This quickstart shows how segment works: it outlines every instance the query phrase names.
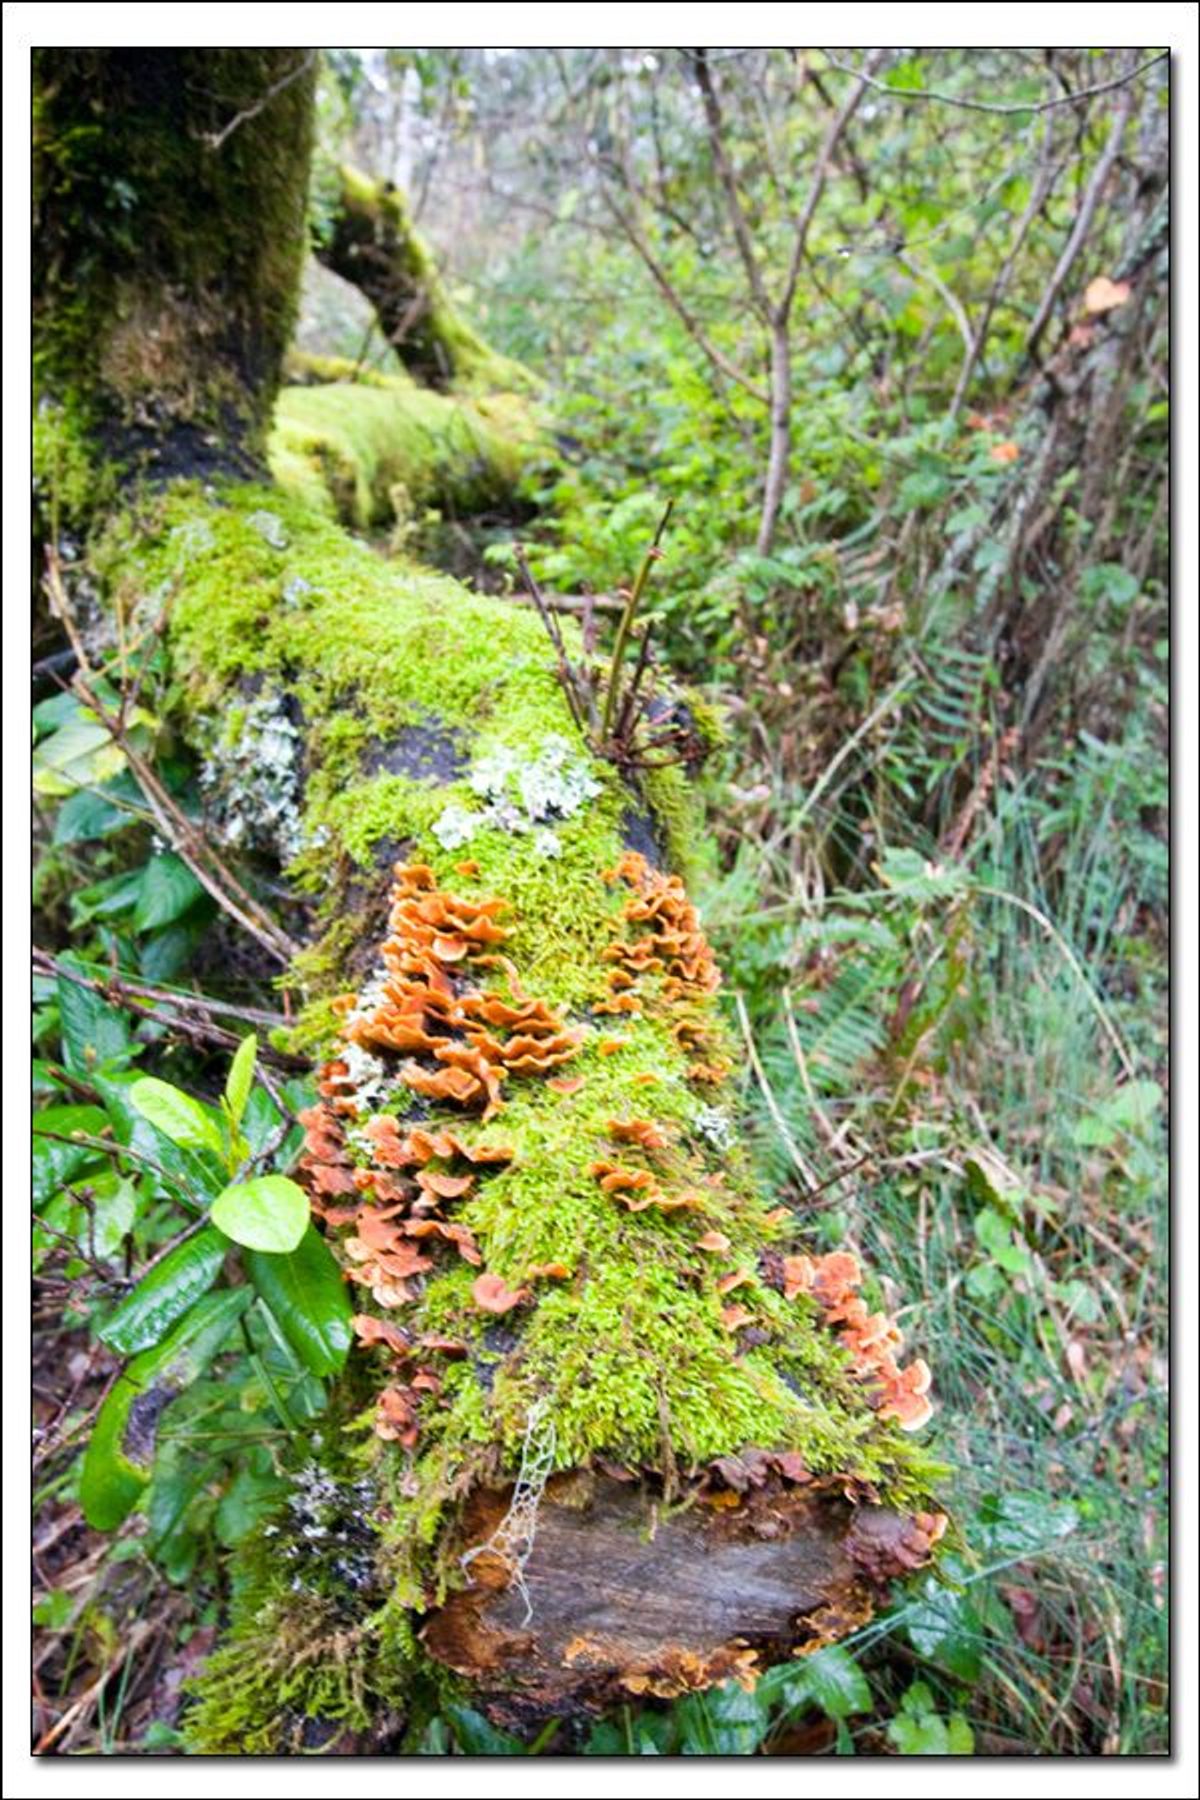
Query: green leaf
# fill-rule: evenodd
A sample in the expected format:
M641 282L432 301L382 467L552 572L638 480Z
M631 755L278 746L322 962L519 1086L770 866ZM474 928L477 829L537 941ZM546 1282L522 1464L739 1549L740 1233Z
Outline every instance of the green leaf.
M93 787L116 774L124 767L124 753L112 740L106 727L82 711L37 745L32 754L33 788L37 794L48 797L67 797L82 787Z
M89 1524L99 1530L114 1530L141 1499L152 1473L159 1417L164 1408L198 1376L224 1345L232 1326L253 1298L248 1287L203 1296L158 1346L135 1358L117 1381L101 1408L84 1456L80 1480L80 1502Z
M947 1743L948 1753L952 1755L974 1755L974 1738L972 1729L963 1713L956 1711L950 1717L947 1723Z
M905 1611L905 1629L913 1647L926 1661L939 1663L963 1680L972 1682L978 1678L980 1663L979 1645L982 1637L980 1621L967 1595L950 1590L931 1575L925 1579L922 1591L923 1598Z
M193 1572L218 1503L210 1487L221 1471L220 1461L210 1456L198 1456L187 1443L176 1439L163 1444L156 1458L151 1481L144 1500L150 1552L171 1581L182 1582Z
M116 1140L156 1164L167 1179L167 1191L174 1194L181 1188L208 1195L217 1191L220 1177L214 1177L208 1159L199 1152L178 1146L136 1108L132 1101L132 1091L144 1078L128 1070L110 1074L98 1073L92 1081L103 1100L109 1122L114 1129ZM161 1184L157 1174L146 1170L142 1181Z
M153 1077L142 1077L131 1087L129 1097L132 1104L144 1117L178 1146L213 1151L220 1156L224 1149L223 1135L215 1117L195 1099L171 1084Z
M128 1016L91 989L83 987L64 974L57 977L56 987L64 1065L73 1074L88 1076L99 1066L126 1063L134 1052ZM63 965L83 974L90 974L88 966L78 957L64 956L59 959Z
M33 1116L32 1124L33 1136L32 1167L34 1198L39 1204L47 1199L66 1182L74 1179L85 1166L95 1161L100 1153L93 1146L63 1141L78 1131L94 1137L100 1135L108 1126L108 1118L100 1108L89 1105L67 1105L44 1109Z
M212 1221L233 1240L248 1249L281 1254L296 1250L309 1223L309 1200L303 1190L286 1176L268 1175L226 1187L213 1203Z
M144 869L139 867L94 884L73 894L71 900L71 923L77 927L98 919L118 918L132 909L140 898Z
M228 1249L228 1240L214 1228L208 1227L176 1248L148 1273L119 1305L96 1335L106 1344L123 1355L130 1355L158 1344L168 1329L215 1283Z
M132 923L137 931L147 931L173 922L187 912L205 890L184 862L171 852L154 856L145 867L140 892Z
M133 1181L109 1169L98 1179L89 1182L92 1192L92 1217L90 1223L86 1220L86 1209L80 1208L85 1217L79 1229L80 1245L94 1245L96 1256L103 1261L113 1257L136 1222L139 1208L138 1191Z
M526 1754L525 1747L521 1740L494 1727L479 1713L464 1705L453 1703L446 1706L444 1710L452 1726L459 1747L466 1755L500 1756L518 1756Z
M1139 593L1139 583L1136 577L1122 566L1114 563L1100 563L1085 570L1080 580L1080 589L1084 599L1106 601L1118 607L1126 607Z
M106 784L100 789L78 789L65 799L56 816L53 839L56 846L100 840L132 822L133 814L123 806L116 804L110 796L118 795L144 807L140 792L126 772Z
M234 1126L240 1125L252 1089L257 1055L257 1036L252 1033L243 1039L231 1063L225 1086L225 1097Z
M683 1755L752 1755L766 1735L769 1716L765 1697L757 1693L749 1694L733 1683L702 1693L689 1695L677 1704L675 1712L681 1735L679 1748Z
M808 1698L832 1719L844 1719L852 1714L869 1711L872 1703L869 1685L863 1672L850 1653L841 1646L831 1645L804 1659L802 1679L808 1691Z
M273 1254L248 1248L242 1257L250 1279L271 1312L289 1346L311 1374L321 1377L334 1374L343 1367L351 1344L353 1309L338 1266L316 1228L309 1222L297 1247L288 1254Z
M888 1727L887 1735L902 1756L941 1756L951 1754L946 1724L936 1713L913 1714L905 1712L893 1719Z
M984 1495L979 1505L979 1520L987 1527L991 1549L1004 1555L1023 1556L1042 1550L1055 1541L1072 1535L1079 1526L1079 1512L1073 1503L1053 1500L1037 1492Z
M70 1622L74 1613L76 1601L74 1596L65 1590L52 1590L34 1604L32 1610L33 1622L51 1630L63 1630Z

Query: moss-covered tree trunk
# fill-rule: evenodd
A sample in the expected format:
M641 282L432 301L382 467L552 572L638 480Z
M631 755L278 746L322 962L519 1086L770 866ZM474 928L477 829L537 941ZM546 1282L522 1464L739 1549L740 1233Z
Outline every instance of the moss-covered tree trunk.
M152 621L171 595L168 640L184 729L209 763L213 791L313 900L320 927L294 972L309 997L300 1035L321 1068L302 1167L315 1212L354 1292L357 1346L291 1504L240 1552L232 1629L206 1672L189 1728L200 1747L241 1750L396 1743L432 1671L452 1672L504 1723L703 1687L833 1639L869 1615L889 1578L925 1563L945 1521L930 1501L931 1465L911 1432L928 1414L926 1366L899 1363L899 1333L865 1302L854 1256L805 1254L791 1213L757 1188L740 1144L716 969L685 885L701 832L678 766L628 781L579 734L537 617L418 568L379 560L298 498L242 476L268 416L303 246L306 74L279 88L296 52L107 53L74 56L41 71L42 213L55 227L38 301L43 389L73 409L77 453L137 481L139 502L96 529L93 565ZM156 221L141 235L95 199L125 183ZM82 319L101 316L77 363L61 352ZM71 191L83 183L94 203L72 214ZM186 319L211 349L197 364Z
M525 390L533 384L525 367L496 353L459 314L448 295L431 252L410 222L402 193L388 180L374 179L346 165L335 173L336 188L326 227L316 237L317 256L329 269L358 288L374 307L383 335L403 364L420 381L434 388Z

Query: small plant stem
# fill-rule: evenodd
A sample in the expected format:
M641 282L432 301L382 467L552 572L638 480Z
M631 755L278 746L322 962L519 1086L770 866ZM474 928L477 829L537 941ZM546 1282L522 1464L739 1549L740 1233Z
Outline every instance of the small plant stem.
M655 533L653 540L643 559L619 622L605 698L601 730L602 738L607 739L613 724L621 669L631 629L654 561L658 559L661 540L670 518L674 504L673 499L668 501Z
M514 552L518 567L538 610L554 648L558 662L560 679L574 720L582 735L587 736L578 694L575 672L567 655L559 624L540 589L520 546L516 546Z
M277 1388L264 1359L255 1347L244 1313L239 1322L251 1365L267 1392L286 1432L296 1443L302 1440L302 1434Z

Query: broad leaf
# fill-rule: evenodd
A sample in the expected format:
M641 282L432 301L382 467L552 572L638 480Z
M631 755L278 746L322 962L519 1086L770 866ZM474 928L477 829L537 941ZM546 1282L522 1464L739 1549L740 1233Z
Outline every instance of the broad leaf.
M95 1138L108 1127L108 1118L100 1108L89 1105L69 1105L48 1108L34 1115L32 1123L33 1135L32 1169L34 1198L39 1205L101 1154L93 1146L65 1141L77 1130Z
M134 1288L97 1333L102 1341L123 1355L130 1355L156 1345L170 1328L216 1281L228 1249L228 1240L214 1228L208 1227L167 1254Z
M850 1653L840 1645L831 1645L804 1659L801 1675L809 1699L831 1719L840 1720L855 1714L869 1711L872 1704L870 1688L865 1675Z
M173 1142L182 1147L210 1150L220 1155L224 1148L222 1133L216 1118L194 1098L171 1084L153 1077L142 1077L131 1087L129 1097L134 1107Z
M64 1065L74 1074L90 1076L99 1066L125 1063L134 1052L128 1016L93 990L82 986L64 974L57 978L56 986ZM76 957L63 956L60 962L82 974L91 975L89 966Z
M239 1288L205 1296L181 1319L161 1344L137 1357L121 1375L102 1406L85 1453L80 1480L80 1501L89 1524L100 1530L114 1530L141 1499L152 1473L159 1417L166 1406L195 1379L225 1344L230 1330L252 1299L249 1288Z
M353 1310L342 1276L322 1237L309 1223L298 1246L288 1254L273 1254L247 1248L242 1257L250 1279L271 1312L289 1346L311 1374L321 1377L334 1374L344 1365L351 1343Z
M257 1053L257 1036L252 1033L243 1039L233 1058L225 1085L225 1097L234 1125L240 1125L252 1089Z
M213 1222L233 1240L247 1249L282 1254L296 1250L309 1223L309 1198L296 1183L283 1176L267 1175L226 1187L214 1202L211 1215Z
M170 924L187 912L205 890L184 862L172 853L163 853L152 858L145 868L133 920L135 930L145 931Z

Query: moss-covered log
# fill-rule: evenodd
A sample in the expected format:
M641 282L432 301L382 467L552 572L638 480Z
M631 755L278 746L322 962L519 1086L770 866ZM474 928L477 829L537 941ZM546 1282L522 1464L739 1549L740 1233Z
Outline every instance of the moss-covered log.
M895 1326L866 1302L853 1256L805 1254L792 1213L759 1191L741 1144L715 965L685 886L704 836L679 766L628 780L576 730L549 643L535 615L399 561L384 563L299 496L243 480L165 480L158 476L96 536L93 567L131 620L166 624L179 726L208 764L214 819L279 857L314 910L314 940L294 970L309 999L296 1037L321 1068L301 1166L314 1210L355 1294L357 1347L287 1506L238 1553L231 1631L207 1668L187 1729L201 1749L239 1750L399 1744L433 1685L458 1682L507 1723L705 1686L835 1638L869 1614L891 1577L925 1564L945 1523L930 1495L936 1470L912 1432L929 1413L925 1364L900 1365ZM209 151L178 117L177 178ZM86 404L123 410L97 372ZM166 405L145 415L168 440L179 420ZM247 99L245 73L228 69L214 86ZM265 418L260 390L237 417ZM222 200L247 227L237 186ZM245 439L223 414L230 455ZM184 276L169 304L191 303Z
M406 522L422 508L435 506L454 518L513 506L519 482L532 459L546 456L547 442L534 411L523 397L512 393L461 395L420 386L411 376L368 373L366 381L349 365L327 358L301 358L293 353L287 361L288 384L280 392L268 444L270 470L278 483L324 513L358 529Z
M357 287L374 306L384 335L406 368L423 384L437 388L455 387L475 391L527 391L535 384L527 368L493 350L462 317L448 295L431 252L412 225L401 192L389 181L375 179L344 165L333 176L334 193L327 220L316 241L317 255L331 270Z

